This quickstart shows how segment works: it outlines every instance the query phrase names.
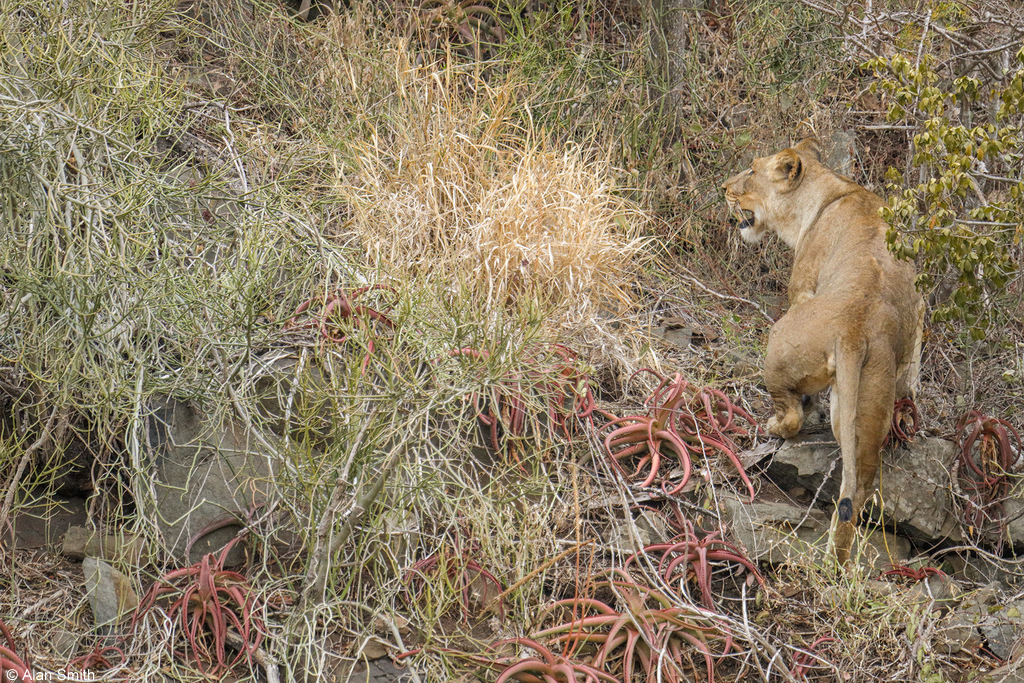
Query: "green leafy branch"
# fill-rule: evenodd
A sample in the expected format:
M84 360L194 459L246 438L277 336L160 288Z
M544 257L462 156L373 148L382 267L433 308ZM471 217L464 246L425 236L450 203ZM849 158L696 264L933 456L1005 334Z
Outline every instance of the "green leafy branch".
M931 296L933 321L964 320L974 339L983 339L1001 307L993 305L1019 269L1019 242L1024 231L1024 144L1020 132L1024 111L1024 48L1016 53L1017 68L1001 83L987 83L970 76L942 80L928 54L915 61L901 55L870 60L867 65L879 78L871 87L887 96L889 122L909 125L913 131L911 166L903 172L890 167L887 176L890 199L882 214L891 227L887 237L890 247L899 257L917 260L921 270L918 286Z

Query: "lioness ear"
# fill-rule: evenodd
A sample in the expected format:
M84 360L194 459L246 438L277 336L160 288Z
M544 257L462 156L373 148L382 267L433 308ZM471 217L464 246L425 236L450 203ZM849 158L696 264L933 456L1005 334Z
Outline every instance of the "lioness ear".
M778 180L789 183L794 186L799 182L803 169L803 164L797 152L794 149L790 148L779 152L776 156L775 172Z
M820 162L820 148L818 139L812 136L801 140L794 148L797 152L805 155L815 160Z

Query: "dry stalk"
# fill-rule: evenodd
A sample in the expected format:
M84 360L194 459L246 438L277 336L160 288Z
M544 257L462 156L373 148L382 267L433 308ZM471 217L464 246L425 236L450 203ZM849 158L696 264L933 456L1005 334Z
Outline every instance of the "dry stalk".
M300 613L305 611L312 601L322 602L325 597L331 557L347 543L354 528L380 494L386 481L391 473L399 463L408 445L403 441L392 447L371 484L356 494L344 524L335 536L331 537L330 532L337 517L347 502L343 493L347 490L347 482L339 480L335 486L329 505L323 514L323 520L317 531L317 544L311 553L303 593L298 608Z

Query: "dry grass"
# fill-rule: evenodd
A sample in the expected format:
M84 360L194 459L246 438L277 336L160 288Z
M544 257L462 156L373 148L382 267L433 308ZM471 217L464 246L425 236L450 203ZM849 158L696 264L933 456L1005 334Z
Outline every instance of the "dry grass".
M576 147L551 145L540 131L518 129L510 103L517 88L512 83L492 87L451 63L413 67L402 59L394 66L394 96L388 101L387 126L376 129L370 139L353 144L354 170L346 173L339 169L342 180L334 190L351 205L352 217L345 227L357 235L373 268L461 281L480 306L493 310L525 298L550 310L554 322L590 317L602 309L613 314L628 304L644 215L616 190L608 162L588 161L586 152Z
M197 2L178 15L171 3L70 2L68 11L0 0L5 23L0 62L13 76L0 84L0 171L5 193L0 220L0 405L4 409L0 463L5 515L58 484L73 455L92 465L90 514L96 525L140 533L150 546L145 566L119 565L143 588L164 569L144 447L151 400L171 395L270 438L261 446L279 467L271 500L252 525L248 577L262 598L270 655L313 675L327 676L371 642L387 642L391 654L422 643L433 651L418 660L437 681L465 677L464 661L443 647L481 648L488 638L523 634L545 598L586 591L591 573L620 563L646 533L625 511L640 501L605 465L585 430L565 441L549 438L546 384L532 377L521 385L526 427L515 435L518 462L488 451L472 397L487 401L530 367L530 347L564 341L581 352L577 368L619 389L637 366L681 369L721 386L706 357L737 347L755 350L766 325L739 298L780 277L761 256L732 272L730 237L716 225L717 181L757 145L774 145L757 128L783 129L799 120L813 87L785 84L754 90L764 34L781 34L807 17L766 1L728 22L692 24L689 88L714 102L689 101L686 127L675 146L645 65L646 39L639 25L621 23L614 7L595 8L607 40L587 20L535 11L536 33L521 27L488 63L418 52L392 17L361 8L311 24L294 23L277 4L245 1ZM722 669L774 681L790 655L825 631L842 631L850 643L833 668L879 678L886 657L918 656L917 641L873 649L856 645L901 637L908 618L923 618L819 566L781 571L809 588L799 596L768 593L762 613L729 613L740 646ZM32 653L44 651L63 610L87 617L84 599L64 566L58 586L43 585L40 557L5 552L0 611ZM281 330L301 301L382 281L397 290L367 305L389 304L394 327L352 326L347 344L328 344L312 330ZM426 576L421 601L405 599L404 570L443 549L483 567L509 588L504 621L487 611L469 623L453 617L464 603L445 574ZM661 314L685 316L724 332L702 358L689 349L671 355L640 330ZM186 679L193 675L167 653L170 626L154 621L131 645L130 673ZM768 113L775 98L794 89L805 96L779 120ZM767 46L786 69L800 56L775 39ZM712 492L686 511L713 521ZM283 553L269 542L279 532L292 535L295 552ZM270 415L260 399L273 392L285 414ZM718 297L696 286L713 271ZM484 358L448 354L466 347L489 352ZM63 663L47 655L36 660L52 669ZM687 258L689 271L681 277L675 258ZM733 111L745 96L754 113ZM614 396L636 408L629 390Z

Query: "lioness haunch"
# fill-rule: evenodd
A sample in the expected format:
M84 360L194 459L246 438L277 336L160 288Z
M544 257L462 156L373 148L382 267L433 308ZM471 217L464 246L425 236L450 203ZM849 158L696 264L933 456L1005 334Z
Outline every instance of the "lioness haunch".
M775 155L755 160L749 168L727 180L724 187L730 208L741 217L742 238L754 244L771 230L796 252L788 287L789 311L771 328L764 368L765 384L774 401L775 413L766 426L771 433L787 439L799 433L804 419L803 398L832 386L831 425L842 452L842 485L831 530L837 560L848 562L857 519L865 502L874 491L881 447L890 428L894 399L914 395L918 383L924 303L915 288L912 265L896 261L885 246L886 225L879 216L882 199L819 162L817 142L810 138Z

